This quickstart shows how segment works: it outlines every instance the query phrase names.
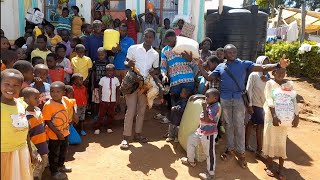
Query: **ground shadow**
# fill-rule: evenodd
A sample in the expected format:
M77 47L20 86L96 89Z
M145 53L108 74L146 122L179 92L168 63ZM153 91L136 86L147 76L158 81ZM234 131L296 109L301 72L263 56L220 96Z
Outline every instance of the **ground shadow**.
M311 166L312 164L313 159L303 150L292 141L288 138L287 139L287 157L286 161L291 161L298 165L305 166Z

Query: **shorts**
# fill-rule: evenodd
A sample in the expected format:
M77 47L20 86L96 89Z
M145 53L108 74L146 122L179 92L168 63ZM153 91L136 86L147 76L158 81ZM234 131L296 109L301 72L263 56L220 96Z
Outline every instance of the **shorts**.
M252 106L253 110L253 114L251 115L251 119L250 119L253 124L262 125L264 124L264 118L265 112L264 114L264 109L260 107Z
M92 93L92 102L98 104L100 103L100 101L99 88L94 88L94 91Z
M84 121L85 119L86 106L79 107L78 105L77 110L77 114L79 118L79 121Z

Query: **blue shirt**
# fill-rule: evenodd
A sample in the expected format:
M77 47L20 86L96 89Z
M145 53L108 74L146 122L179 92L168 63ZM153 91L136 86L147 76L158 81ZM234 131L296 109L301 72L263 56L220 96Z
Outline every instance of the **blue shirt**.
M97 51L98 49L99 48L103 46L103 36L98 36L93 34L89 36L85 39L85 47L88 53L88 57L90 57L92 61L96 61L98 59L98 55Z
M243 61L239 59L237 59L232 63L223 63L219 64L216 68L210 75L211 76L220 78L220 97L227 100L234 99L240 99L241 97L241 91L246 89L245 84L247 73L254 67L254 63L250 61ZM233 75L237 81L241 89L241 90L238 88L236 84L228 74L227 74L225 70L225 65Z
M50 84L45 82L43 82L43 85L41 87L39 91L40 93L39 99L40 101L39 108L42 110L44 104L51 98L50 93ZM31 83L30 86L31 87L36 88L35 83Z
M121 48L121 51L116 54L115 57L114 61L115 69L120 70L125 70L129 69L124 65L125 59L126 61L127 52L130 46L134 45L134 40L128 36L126 36L121 40L119 44Z

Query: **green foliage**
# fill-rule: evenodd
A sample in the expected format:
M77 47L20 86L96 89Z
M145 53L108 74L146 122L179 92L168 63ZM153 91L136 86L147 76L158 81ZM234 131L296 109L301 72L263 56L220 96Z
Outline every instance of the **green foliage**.
M276 9L279 5L285 5L285 7L301 8L302 0L274 0ZM320 0L305 0L306 6L308 10L312 10L313 12L316 8L320 8ZM267 8L269 7L269 3L273 5L273 0L256 0L256 4L259 6L263 8Z
M268 56L269 57L271 61L276 62L280 60L283 54L285 54L287 58L291 59L291 63L289 66L287 71L289 75L300 76L306 77L316 81L320 83L320 48L316 46L313 46L311 51L303 53L299 52L300 43L298 42L286 43L288 42L278 42L280 43L271 44L267 44L266 47L266 56ZM317 43L315 42L307 41L303 42L311 45L315 45Z

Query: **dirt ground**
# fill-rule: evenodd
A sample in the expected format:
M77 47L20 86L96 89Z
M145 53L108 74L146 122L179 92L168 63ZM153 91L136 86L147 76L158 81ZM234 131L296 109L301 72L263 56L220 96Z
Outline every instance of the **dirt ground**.
M194 169L181 164L180 158L186 155L179 143L167 143L162 137L165 133L167 129L167 125L161 124L152 118L156 113L161 112L160 106L155 108L147 112L144 125L144 135L149 138L150 142L146 144L132 143L130 149L126 151L120 150L119 145L122 139L123 121L117 121L112 134L107 134L105 130L99 135L93 135L93 129L87 129L87 136L83 137L82 144L69 147L66 165L73 167L73 172L68 174L69 180L86 180L90 179L99 180L110 180L127 179L131 180L164 179L198 179L198 174L206 169L206 162L198 163ZM288 180L300 180L304 179L313 180L320 179L320 124L315 122L320 122L320 91L313 88L313 86L299 79L293 78L288 78L295 81L295 88L298 92L299 96L299 103L302 119L298 128L290 128L288 135L287 146L287 158L284 165L286 169L284 172ZM248 164L248 169L240 169L235 158L230 158L227 162L223 162L219 157L224 149L225 139L216 146L217 159L216 176L216 180L224 180L241 179L245 180L266 179L275 179L267 176L263 169L265 166L261 160L256 160L254 153L246 152ZM46 170L44 179L50 179L48 170ZM92 120L87 120L87 126L92 127Z

